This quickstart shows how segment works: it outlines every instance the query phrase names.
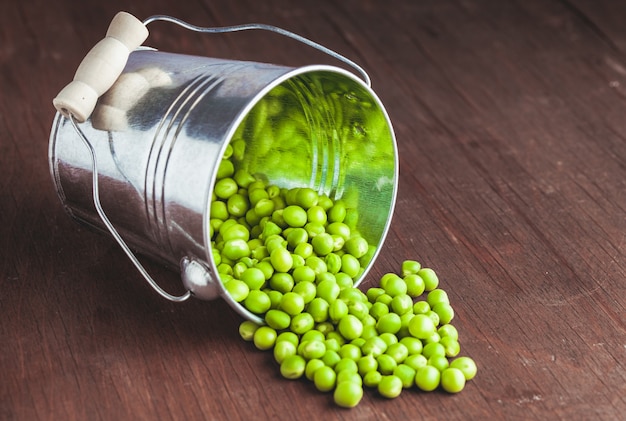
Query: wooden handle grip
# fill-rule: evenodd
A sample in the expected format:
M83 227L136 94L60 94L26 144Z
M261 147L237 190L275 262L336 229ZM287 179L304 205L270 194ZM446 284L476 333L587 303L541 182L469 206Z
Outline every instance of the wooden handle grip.
M119 12L113 19L108 29L105 37L92 48L82 61L77 70L72 82L62 89L53 101L55 108L62 114L68 118L71 113L78 122L84 122L92 113L99 97L111 87L124 69L130 53L144 42L148 35L148 31L145 25L135 17L125 12Z

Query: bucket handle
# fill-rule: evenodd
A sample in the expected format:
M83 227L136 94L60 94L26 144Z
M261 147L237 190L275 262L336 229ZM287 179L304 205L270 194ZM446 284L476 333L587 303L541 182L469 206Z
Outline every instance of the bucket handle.
M94 148L78 124L87 120L93 112L99 97L111 88L123 71L131 51L139 47L148 36L147 24L156 21L168 21L193 31L204 33L222 33L256 29L270 31L296 40L320 51L353 67L362 77L367 85L371 87L370 77L359 65L338 53L304 37L278 27L255 23L224 27L199 27L168 15L156 15L149 17L142 22L129 13L119 12L112 20L105 37L92 48L81 62L72 81L61 90L53 100L53 104L59 113L68 119L90 154L92 166L92 195L96 211L103 223L137 269L153 289L165 299L175 302L183 302L192 296L193 292L189 289L183 294L179 296L172 295L162 289L150 275L112 224L101 206L99 194L97 159ZM183 274L183 278L193 285L196 279L187 279L189 275Z
M371 88L371 79L365 70L355 62L340 54L322 45L302 36L279 27L266 24L254 23L245 24L221 27L202 27L194 25L177 18L165 15L154 15L147 18L142 22L146 25L155 21L166 21L196 32L205 33L222 33L237 32L247 30L263 30L276 33L293 39L322 52L352 67L359 73L366 84Z

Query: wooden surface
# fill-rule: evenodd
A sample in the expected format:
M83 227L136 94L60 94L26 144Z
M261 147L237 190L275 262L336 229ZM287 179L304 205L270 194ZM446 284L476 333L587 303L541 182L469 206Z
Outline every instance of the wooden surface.
M618 420L626 413L626 2L608 0L528 0L330 1L156 1L144 2L9 0L0 3L0 394L0 420L257 419L332 419L393 420L397 419ZM69 81L82 57L104 34L112 16L125 9L142 19L154 14L169 14L199 25L227 25L258 21L276 25L314 39L365 66L394 123L400 155L400 179L396 212L383 250L364 286L370 286L381 273L396 270L403 259L413 258L436 270L455 307L463 353L474 357L480 374L459 394L405 392L396 400L385 400L369 389L360 405L351 411L336 408L329 395L316 392L310 382L282 380L270 354L257 351L238 337L239 317L223 301L176 304L165 301L149 289L112 239L75 224L64 212L54 190L47 164L48 139L53 115L52 98ZM295 65L336 62L295 42L270 34L200 35L163 23L154 23L147 44L166 51ZM148 269L162 282L180 286L178 275L147 261Z

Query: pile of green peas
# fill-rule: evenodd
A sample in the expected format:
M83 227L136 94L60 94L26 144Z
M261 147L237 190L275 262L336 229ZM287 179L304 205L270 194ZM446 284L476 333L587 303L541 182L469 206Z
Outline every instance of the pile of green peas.
M457 330L451 323L454 313L446 292L440 288L437 273L413 260L404 261L399 274L386 273L377 285L364 292L355 287L355 281L361 277L376 250L358 231L358 211L341 200L334 200L308 187L282 188L270 183L265 176L249 173L242 165L248 142L239 137L228 145L218 168L210 208L210 233L213 259L224 287L232 299L266 322L262 325L247 320L240 324L240 336L260 350L271 351L283 377L290 379L307 378L319 391L332 393L334 402L341 407L353 408L361 401L365 387L374 388L385 398L396 398L405 389L415 388L425 391L441 389L451 393L459 393L476 374L476 365L470 357L461 356Z
M370 288L364 293L357 288L347 287L321 305L305 307L303 314L316 323L283 327L275 325L270 318L266 318L267 325L259 325L250 321L242 321L239 330L242 339L253 342L259 350L273 350L274 359L279 365L282 376L288 379L307 378L322 392L333 392L333 400L338 406L350 408L358 405L364 394L364 387L376 389L382 397L397 398L403 390L412 388L427 392L441 389L450 393L459 393L477 373L477 366L472 358L460 355L459 331L451 324L454 314L447 293L439 287L438 277L431 268L422 268L417 261L403 261L401 274L387 273L381 278L378 286Z

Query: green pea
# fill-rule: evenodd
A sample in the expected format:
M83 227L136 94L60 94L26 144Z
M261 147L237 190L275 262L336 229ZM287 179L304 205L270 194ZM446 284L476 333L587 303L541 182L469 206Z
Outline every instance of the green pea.
M275 344L276 339L277 335L276 330L268 326L261 326L254 332L253 341L255 346L260 350L267 350L272 348Z
M380 295L376 298L376 302L380 302L388 306L390 305L393 298L392 296L386 293Z
M428 292L426 300L432 309L437 303L443 303L450 304L449 298L446 292L442 289L437 288L431 290Z
M361 350L357 345L351 343L347 343L341 346L338 352L341 357L350 359L354 361L360 359L362 355Z
M348 304L349 314L351 314L358 318L362 323L366 316L369 316L368 311L369 310L366 304L360 301L355 301ZM374 319L373 324L375 325L376 321Z
M284 359L280 365L280 371L282 376L288 379L297 379L303 376L306 368L306 362L304 358L298 355L290 355Z
M274 273L270 279L269 284L272 289L277 290L284 294L292 291L294 286L295 282L293 278L289 273L282 272Z
M315 372L313 376L313 381L316 389L322 392L327 392L331 391L335 388L337 377L337 375L333 369L333 368L324 365L318 368Z
M339 406L347 408L352 408L358 405L361 400L363 396L363 390L362 386L356 383L348 381L344 381L336 385L333 395L334 402Z
M359 374L363 376L369 372L377 370L378 366L378 362L374 356L370 354L368 354L360 357L357 361L358 370Z
M316 323L316 329L322 333L326 336L330 332L334 331L334 325L329 321L328 320L328 316L325 321Z
M240 276L240 280L244 282L248 287L249 289L254 290L252 289L258 290L262 289L265 284L265 275L262 270L257 267L252 267L250 268L246 268Z
M268 288L264 288L263 291L269 296L270 300L270 309L278 309L282 300L283 295L280 291L274 290Z
M411 320L409 324L409 331L413 337L420 339L425 339L432 335L432 334L436 332L436 327L432 319L426 315L422 314L416 314Z
M362 386L363 382L362 383L362 378L355 369L345 369L339 370L337 369L344 360L341 361L336 364L335 369L337 376L337 384L345 382L350 382L355 383ZM351 362L354 363L354 361Z
M308 234L310 238L312 238L320 234L325 233L325 229L324 225L319 223L313 222L308 222L304 227Z
M476 364L472 358L464 356L455 359L451 361L449 367L458 369L462 372L464 376L467 381L471 380L475 377L477 372L477 368Z
M346 274L347 273L340 272L336 274L335 275L336 283L339 285L341 290L342 290L354 287L354 283L353 278Z
M444 370L449 367L449 362L448 358L444 355L436 354L429 357L428 357L427 361L427 365L434 367L441 372Z
M346 343L346 339L342 337L340 333L334 330L329 332L326 335L327 340L332 340L336 341L339 346L335 351L338 352L339 348L344 344Z
M301 342L308 341L323 341L325 340L325 336L322 332L317 329L311 329L301 335L300 340Z
M268 198L260 198L254 205L254 211L256 215L260 218L267 216L271 216L275 209L274 201Z
M405 359L404 364L405 364L417 370L422 367L427 365L428 363L428 359L424 356L421 354L414 354L410 355Z
M245 307L250 311L257 314L262 314L268 311L271 306L271 302L270 298L267 293L259 290L250 290L247 296L243 302Z
M286 341L282 341L280 342L276 342L273 351L274 358L277 363L280 364L284 361L284 359L290 356L296 355L296 347L293 343Z
M407 286L407 294L413 298L421 296L425 290L425 284L423 279L418 275L414 273L409 273L403 278Z
M361 267L359 261L355 256L348 254L343 254L341 257L341 271L345 273L352 278L356 278L360 271Z
M312 316L315 322L318 323L323 322L327 320L329 316L329 308L330 306L327 300L317 297L312 300L308 305L306 309L308 313Z
M459 341L451 337L447 336L448 337L442 337L439 342L444 348L446 357L455 357L459 354L460 350L460 346Z
M338 326L338 330L345 339L350 340L357 338L361 335L363 330L363 326L360 320L354 316L350 314L348 314L339 321Z
M301 281L296 283L292 291L293 292L300 295L303 299L305 304L310 303L316 296L316 286L311 282L305 281Z
M407 286L405 281L401 278L397 276L389 278L383 287L386 293L392 297L400 295L407 295Z
M334 205L329 209L328 214L328 220L332 222L343 222L346 216L346 210L345 203L341 200L337 200L339 201L335 201Z
M238 169L234 174L234 179L240 187L245 188L249 188L249 187L252 183L256 181L256 179L250 174L245 170L241 169Z
M399 364L403 362L407 358L409 354L408 348L403 344L398 342L389 345L385 353L390 356Z
M239 327L239 333L242 338L246 341L252 341L254 337L255 331L261 326L251 321L247 320L241 323Z
M378 385L378 391L381 396L392 399L398 397L401 393L403 388L403 384L401 379L397 376L393 375L383 375Z
M304 228L293 228L287 236L287 242L289 246L292 250L296 250L297 246L308 241L308 234ZM304 257L306 256L301 256Z
M394 369L397 367L397 363L394 358L387 354L382 354L376 357L378 364L378 370L381 374L386 375L392 374Z
M318 359L322 358L326 351L326 347L324 341L318 340L312 340L308 341L303 341L298 348L298 353L307 360L314 359Z
M318 223L324 225L327 221L327 215L323 208L319 206L311 206L307 211L307 221L309 222Z
M373 319L379 320L382 316L387 314L390 312L389 307L385 304L381 302L376 302L374 303L373 303L369 310L369 314L375 318Z
M425 291L431 291L437 288L439 284L439 281L435 271L429 268L422 268L416 273L424 280L425 286Z
M299 336L292 332L288 331L282 331L278 336L276 340L276 343L283 341L286 341L291 342L296 348L299 344Z
M275 309L269 309L265 315L265 320L268 325L269 326L277 330L281 330L285 329L289 327L291 322L291 318L290 315L283 311Z
M449 303L442 302L438 302L431 308L439 317L439 323L443 325L450 323L454 317L454 311L452 307Z
M441 377L440 381L442 389L449 393L457 393L463 390L466 382L465 376L463 372L459 369L455 368L447 368L441 372Z
M255 188L249 185L248 194L248 198L250 202L251 206L253 206L256 210L256 205L263 200L270 200L269 196L267 192L264 188ZM267 216L266 214L262 216Z
M330 304L329 311L329 317L333 322L337 323L341 320L348 315L349 310L347 304L342 300L335 300Z
M402 273L402 277L405 277L410 274L417 274L417 273L421 268L421 264L418 262L414 260L405 260L402 264L401 269Z
M337 373L344 372L358 374L358 367L356 361L352 359L347 357L343 357L339 351L339 356L343 358L335 365L334 369Z
M409 355L418 354L422 352L423 346L422 342L418 339L410 336L404 337L399 340L399 343L403 344L407 349Z
M384 340L377 336L366 340L361 348L363 355L371 355L376 358L381 355L387 350L388 346Z
M211 218L214 218L223 221L229 218L229 215L227 207L225 202L220 201L213 201L210 206L210 212Z
M341 358L336 351L329 350L328 349L322 358L322 360L326 366L334 368L336 365L341 359Z
M374 388L378 386L383 377L381 373L377 371L373 370L368 372L364 374L363 379L363 383L365 386Z
M250 249L248 244L246 240L240 239L235 239L224 243L224 247L222 251L222 255L228 259L235 261L243 257L246 257L250 255Z
M315 322L312 316L308 313L301 313L292 317L290 328L294 333L299 334L303 334L307 331L313 329Z
M426 313L426 317L427 315L432 320L434 325L437 326L440 324L440 320L439 313L438 315L435 311L431 310Z
M300 314L304 309L305 305L305 301L303 296L293 291L291 291L284 294L280 304L280 308L288 314L294 316Z
M237 302L242 302L248 296L249 290L248 285L244 282L236 279L232 279L225 283L224 286L229 295Z
M315 274L317 275L321 273L327 272L327 266L324 260L317 256L314 255L309 257L305 260L307 266L314 270Z
M432 310L426 301L418 301L414 303L413 308L413 313L416 314L427 314L427 313Z
M391 308L393 312L401 316L402 315L411 312L412 314L413 306L413 301L411 297L407 294L400 294L393 297L391 304Z
M227 198L227 208L229 213L233 216L240 217L244 216L249 209L249 204L247 199L242 194L236 193Z
M293 259L290 252L286 249L281 248L277 248L270 252L270 260L272 265L277 272L288 272L292 268L293 264Z
M324 260L326 264L328 272L333 273L331 274L336 274L341 270L342 266L342 257L335 253L330 252L332 253L330 253L326 255Z
M376 326L378 333L390 333L394 334L398 332L401 326L401 319L399 315L395 313L388 313L381 316L380 317L377 322Z
M415 383L417 387L423 391L427 392L435 390L439 386L440 382L441 374L439 370L435 367L428 365L419 368L416 372Z
M313 246L309 243L299 243L294 249L294 254L298 255L306 259L311 256L312 256L313 252Z
M286 207L283 211L282 215L285 221L289 226L294 227L304 227L307 222L307 215L306 211L302 208L295 205L291 205Z
M308 209L313 206L317 205L319 197L317 192L310 188L300 188L295 190L295 203L303 208Z
M440 338L449 337L453 339L458 340L459 337L457 329L453 325L449 324L445 324L445 325L440 326L437 331L437 332L440 336Z
M354 236L345 242L344 246L346 251L347 252L357 258L364 256L368 251L369 246L367 242L363 237L358 236Z
M379 296L385 293L384 289L379 287L371 287L366 291L366 295L370 303L374 304Z
M332 304L337 298L341 292L339 287L334 280L323 280L318 283L317 288L317 297L321 298L330 304Z
M313 381L314 381L314 376L316 371L322 367L324 367L327 365L320 359L312 359L308 361L307 362L305 368L305 375L308 380Z
M399 364L393 372L393 375L398 377L402 381L402 385L404 389L408 389L414 386L416 373L417 370L406 364Z
M302 281L310 282L314 282L316 277L315 271L311 268L307 266L302 266L294 268L292 275L293 279L294 279L295 283L304 282Z
M217 197L225 200L237 193L239 187L235 181L231 178L225 178L217 181L214 187L214 192Z
M333 222L328 225L326 229L329 234L334 235L338 235L342 237L346 241L350 239L351 235L351 231L349 227L345 224L341 222Z

